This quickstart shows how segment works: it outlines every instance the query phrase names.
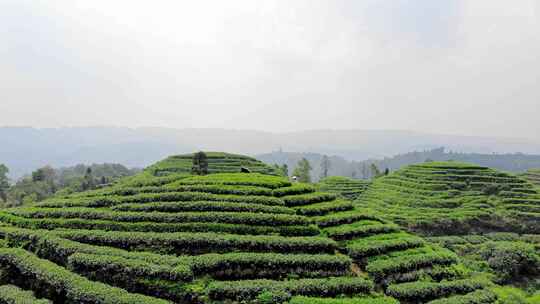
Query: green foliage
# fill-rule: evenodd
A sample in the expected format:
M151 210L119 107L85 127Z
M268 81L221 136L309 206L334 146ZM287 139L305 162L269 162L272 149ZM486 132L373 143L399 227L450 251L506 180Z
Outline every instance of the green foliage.
M346 177L338 176L332 176L321 180L319 183L319 187L322 191L334 193L351 200L355 199L367 189L369 182L364 180L360 180Z
M296 167L293 172L292 175L297 177L297 182L310 183L311 181L311 173L310 173L312 169L311 165L307 159L303 158L297 163Z
M286 206L292 207L297 206L307 205L317 203L330 201L336 199L336 195L335 194L320 192L313 192L313 193L294 195L289 195L280 198L285 202Z
M26 291L19 288L13 285L5 285L0 287L0 304L48 304L52 303L48 300L44 299L39 299L35 298L35 297L31 291Z
M521 242L512 242L502 241L500 242L489 242L483 245L479 252L480 255L497 274L497 280L503 283L522 280L525 277L532 276L540 274L540 257L537 253L534 245Z
M193 163L191 172L195 175L204 175L208 174L208 162L206 154L201 151L196 153L193 156Z
M192 259L193 272L197 275L210 275L218 279L224 280L239 279L262 278L273 278L278 279L293 275L297 277L318 277L339 276L348 274L349 268L351 261L349 257L341 255L299 254L250 253L228 253L224 254L209 254L197 256Z
M125 212L106 210L101 210L93 208L34 208L26 208L8 209L7 212L19 216L30 218L75 218L93 220L105 220L121 222L131 222L178 223L201 222L211 222L235 224L260 225L309 225L310 221L306 218L301 216L288 214L239 212L181 212L176 213L156 212Z
M400 252L399 255L394 255L390 254L386 256L378 256L373 261L369 262L366 268L367 272L379 281L390 274L406 272L409 271L424 267L429 267L436 264L439 265L449 265L457 262L457 256L452 252L445 250L438 250L427 247L424 247L419 250L413 249Z
M18 284L27 286L39 295L57 302L57 299L65 298L65 303L85 303L89 304L98 303L108 304L155 303L168 303L166 301L141 295L128 293L124 290L116 288L100 283L90 281L63 268L49 261L40 259L33 255L21 249L0 248L0 265L9 267L11 273L10 278Z
M446 298L431 301L427 304L489 304L494 303L497 299L497 295L491 291L487 289L480 289L468 294L462 295L457 295Z
M310 297L298 296L292 298L289 304L399 304L398 300L388 297L370 297L348 298L338 298L334 299L324 298L316 298Z
M466 280L447 281L439 282L433 282L421 281L405 283L390 285L387 290L387 294L398 299L408 301L426 301L455 294L466 294L482 288L487 284L482 281L466 279Z
M313 193L317 189L311 185L309 184L297 183L293 185L288 187L284 187L278 188L273 190L272 193L274 196L279 197L294 195Z
M208 289L209 297L213 300L223 301L230 300L241 302L255 299L261 294L267 292L285 291L293 296L299 295L304 296L315 296L332 297L340 295L357 295L368 294L373 288L373 284L369 281L361 278L349 277L321 279L306 279L282 281L259 280L245 281L218 281L211 283Z
M8 191L10 185L9 180L7 174L9 173L9 169L3 164L0 164L0 199L5 203L7 200L7 189Z
M243 251L289 253L332 253L336 248L336 243L326 238L318 237L292 237L270 236L254 236L211 233L162 233L140 232L109 232L94 230L71 230L55 232L58 236L80 242L103 246L110 246L128 250L148 250L168 254L197 254L213 252L222 253L233 251Z

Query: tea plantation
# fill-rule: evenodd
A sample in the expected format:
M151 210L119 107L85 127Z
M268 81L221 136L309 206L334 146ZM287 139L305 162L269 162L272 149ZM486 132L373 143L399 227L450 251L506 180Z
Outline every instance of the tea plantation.
M488 205L490 212L512 216L510 223L523 231L526 224L537 229L537 212L534 208L537 193L524 181L489 169L458 165L458 173L442 164L420 165L377 180L354 203L340 195L320 190L314 185L295 183L277 175L273 168L247 157L222 153L208 153L208 175L191 175L192 155L173 156L148 168L138 175L124 179L110 187L52 199L30 206L0 210L0 303L308 303L379 304L412 303L495 303L497 296L492 290L493 283L464 266L457 255L440 240L427 240L401 229L410 220L415 230L440 225L435 215L471 226L479 219L489 224L493 219L481 209ZM476 202L486 191L493 192L486 202ZM441 184L464 185L459 189L443 189ZM475 183L488 180L495 190ZM424 175L433 182L412 182ZM249 169L250 173L240 173L240 168ZM419 206L421 199L427 206ZM416 215L411 211L420 208Z
M362 193L366 190L369 184L368 181L338 176L332 176L325 178L319 182L320 189L323 191L337 194L342 196L350 200L354 200Z
M529 170L523 174L523 178L536 185L536 186L540 186L540 169L531 169Z

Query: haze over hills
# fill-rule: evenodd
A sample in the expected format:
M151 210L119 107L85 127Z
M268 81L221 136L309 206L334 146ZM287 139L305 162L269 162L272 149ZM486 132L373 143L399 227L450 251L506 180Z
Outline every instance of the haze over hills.
M521 152L529 154L540 154L540 142L533 140L431 134L406 131L360 130L315 130L299 132L277 133L248 130L144 128L104 127L50 128L41 129L22 127L1 127L0 132L0 141L5 143L0 151L0 163L5 163L10 169L11 176L15 178L27 173L43 165L68 166L80 163L98 163L109 162L120 163L130 167L141 167L146 166L168 155L203 150L225 151L254 155L282 149L291 152L310 152L340 156L349 160L364 160L370 158L380 158L408 152L429 149L444 146L453 151L487 153L508 153Z

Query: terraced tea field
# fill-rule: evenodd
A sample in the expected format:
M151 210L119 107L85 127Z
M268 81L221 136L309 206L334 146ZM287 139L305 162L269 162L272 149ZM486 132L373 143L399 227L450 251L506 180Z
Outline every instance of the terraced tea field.
M540 186L540 169L531 169L527 171L527 172L523 174L523 178L536 185L536 186Z
M324 179L319 182L320 189L323 191L333 193L340 195L349 200L354 200L368 188L369 182L367 181L345 177L339 176L332 176Z
M469 276L453 252L402 230L399 226L333 193L321 192L311 185L292 183L283 177L275 176L272 168L247 157L218 153L209 153L211 175L193 176L189 174L188 156L175 156L153 165L137 176L127 178L111 187L48 200L28 207L0 210L0 302L12 303L16 299L25 303L187 303L359 303L363 304L398 303L455 303L456 299L477 301L464 303L493 303L496 297L486 287L487 281ZM241 167L248 167L253 173L237 173Z
M513 175L491 169L468 164L453 162L431 162L409 166L384 177L378 178L357 202L358 207L372 210L410 230L428 235L462 234L492 232L512 232L530 234L540 234L540 191L530 183Z

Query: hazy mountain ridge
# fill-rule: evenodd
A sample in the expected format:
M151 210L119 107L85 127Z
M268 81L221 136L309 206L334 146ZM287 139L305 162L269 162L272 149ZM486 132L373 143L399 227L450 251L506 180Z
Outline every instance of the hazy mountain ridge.
M293 152L309 152L340 156L349 160L363 160L371 158L380 158L408 152L435 148L443 146L455 151L487 153L507 153L520 152L532 154L540 154L540 143L529 140L518 140L481 137L438 135L405 131L322 130L282 133L246 130L203 129L135 128L114 127L52 128L39 129L24 127L1 127L0 132L0 140L4 144L0 150L0 163L4 163L11 169L11 176L16 177L47 164L57 167L74 165L78 163L97 163L110 162L121 163L129 167L143 167L169 155L190 152L197 150L229 151L235 153L254 155L282 149Z

